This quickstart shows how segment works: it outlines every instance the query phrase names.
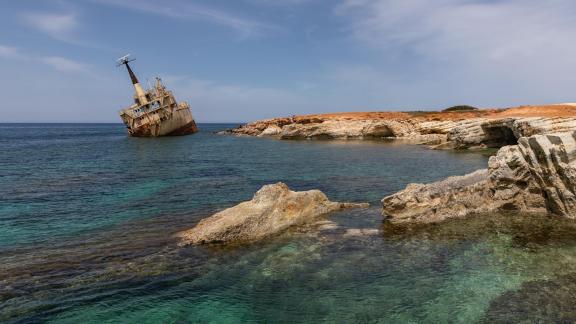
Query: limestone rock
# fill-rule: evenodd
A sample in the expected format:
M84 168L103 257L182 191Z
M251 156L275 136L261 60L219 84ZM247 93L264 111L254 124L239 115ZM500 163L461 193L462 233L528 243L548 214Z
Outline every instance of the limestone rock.
M491 157L488 164L489 169L489 179L486 189L490 191L492 195L490 202L492 206L491 210L519 210L527 212L532 212L545 213L546 211L544 200L540 187L534 179L525 157L522 152L522 144L518 145L502 147L495 156ZM522 138L521 143L524 142Z
M531 118L524 118L516 119L513 126L516 130L519 136L528 137L533 135L537 135L566 132L576 130L576 118L570 117L563 117L543 118L533 117Z
M315 123L301 124L297 123L284 126L280 135L280 139L355 139L374 138L397 137L403 137L412 134L416 135L417 133L412 123L389 120L385 121L367 120L355 120L351 121L343 120L330 120L319 123Z
M545 118L541 117L527 117L515 118L511 117L509 118L489 119L483 118L467 120L456 123L454 128L448 132L448 141L454 144L454 147L458 149L465 149L477 147L482 147L499 148L508 145L513 145L517 144L518 139L522 137L572 131L576 130L576 118L566 117Z
M454 120L430 120L419 118L359 119L350 120L343 118L336 119L308 118L298 118L281 118L257 121L229 131L233 134L255 136L271 136L283 139L359 139L388 138L407 139L416 144L436 145L436 148L465 149L488 148L498 148L508 145L515 145L520 137L572 131L576 130L576 117L510 117L492 118L482 117Z
M486 209L485 203L489 198L489 193L485 189L488 178L488 170L479 170L467 175L450 177L442 181L429 184L409 184L403 191L387 197L382 200L383 214L388 220L396 223L413 222L427 223L440 221L450 217L461 217L473 212L480 212Z
M292 226L314 222L324 215L331 212L346 208L361 207L367 207L367 204L342 203L329 201L325 194L318 190L299 192L292 191L283 182L264 186L258 191L250 201L243 202L233 207L229 208L201 221L192 229L179 234L183 244L223 243L256 241L283 231Z
M532 175L532 181L536 187L540 190L544 200L546 209L550 213L576 219L576 132L565 133L546 135L538 135L527 138L522 138L518 146L522 155L526 161L526 165Z
M257 136L275 136L279 135L282 131L282 128L277 125L270 125Z
M383 214L393 222L437 222L448 218L465 216L471 214L503 210L513 210L536 213L546 213L576 219L576 132L565 132L556 134L530 136L520 138L517 145L505 146L498 151L497 155L490 158L488 170L480 170L465 176L449 178L439 182L428 184L410 184L405 190L382 199Z
M264 131L270 133L277 128L281 129L284 125L291 124L292 120L289 118L277 118L273 119L269 119L256 121L248 124L242 125L236 128L226 131L220 133L226 134L230 133L236 135L261 136Z

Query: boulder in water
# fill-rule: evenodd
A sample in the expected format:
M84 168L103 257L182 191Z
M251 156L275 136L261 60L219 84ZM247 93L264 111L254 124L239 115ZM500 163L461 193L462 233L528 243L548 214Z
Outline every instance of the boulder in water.
M363 207L368 207L368 204L345 203L329 201L325 194L318 190L298 192L291 191L287 185L281 182L274 184L263 186L250 201L243 202L233 207L229 208L199 222L197 226L179 234L184 244L228 243L257 241L283 231L292 226L309 223L328 213L346 208Z

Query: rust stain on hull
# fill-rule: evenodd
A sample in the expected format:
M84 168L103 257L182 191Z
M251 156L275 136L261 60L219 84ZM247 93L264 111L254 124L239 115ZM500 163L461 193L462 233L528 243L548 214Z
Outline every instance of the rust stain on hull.
M196 133L198 130L197 126L194 120L188 124L166 135L171 136L181 136Z
M159 78L156 78L156 82L153 88L144 90L128 63L132 61L126 56L119 60L119 65L125 65L131 78L135 91L134 98L134 102L131 106L120 111L120 116L126 127L130 136L141 137L178 136L193 134L197 132L198 128L192 116L190 108L187 102L183 101L178 103L175 98L172 92L165 87Z

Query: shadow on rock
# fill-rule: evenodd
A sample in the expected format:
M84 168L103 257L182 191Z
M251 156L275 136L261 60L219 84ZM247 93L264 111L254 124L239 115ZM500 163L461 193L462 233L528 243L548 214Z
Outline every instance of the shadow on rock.
M423 239L439 241L479 240L490 235L509 235L513 238L511 243L515 247L533 250L543 247L572 245L576 244L576 221L559 217L537 214L529 214L509 212L507 213L500 213L476 215L460 219L451 219L441 223L421 224L395 224L384 222L382 229L385 238L391 240L416 239Z

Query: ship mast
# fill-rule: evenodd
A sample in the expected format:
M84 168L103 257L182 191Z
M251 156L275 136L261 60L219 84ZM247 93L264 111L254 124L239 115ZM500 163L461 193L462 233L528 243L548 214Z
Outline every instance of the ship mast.
M138 100L138 104L140 105L144 105L148 103L145 93L138 80L136 76L128 63L133 61L136 59L131 59L129 58L130 54L128 54L118 59L118 66L123 65L125 65L129 74L130 77L133 85L135 89L136 96L135 96Z

